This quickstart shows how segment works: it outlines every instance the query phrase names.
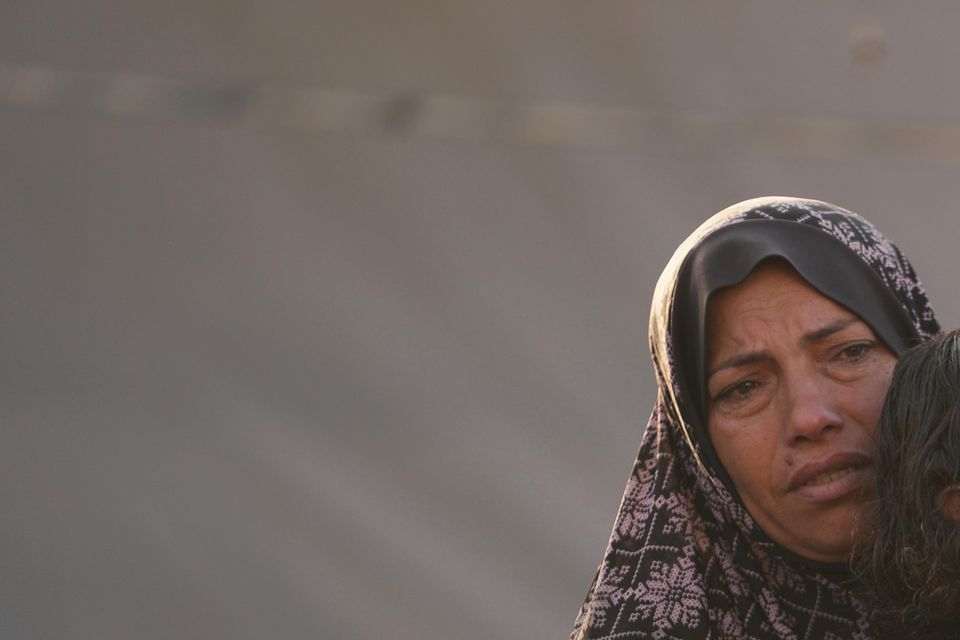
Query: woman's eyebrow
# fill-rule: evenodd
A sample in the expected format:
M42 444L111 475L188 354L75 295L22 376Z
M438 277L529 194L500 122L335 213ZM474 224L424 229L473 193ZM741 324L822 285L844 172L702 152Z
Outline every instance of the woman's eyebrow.
M837 320L803 335L802 340L809 343L819 341L837 333L861 321L856 316ZM758 351L733 356L719 363L707 372L707 380L721 369L734 368L751 364L769 358L769 353L765 351Z
M803 335L802 340L807 343L817 342L843 330L853 324L860 322L860 319L856 317L850 317L832 322L820 328L807 333Z
M709 371L707 377L708 381L714 374L723 369L730 368L734 368L751 364L763 360L770 359L770 354L766 351L757 351L733 356L721 362Z

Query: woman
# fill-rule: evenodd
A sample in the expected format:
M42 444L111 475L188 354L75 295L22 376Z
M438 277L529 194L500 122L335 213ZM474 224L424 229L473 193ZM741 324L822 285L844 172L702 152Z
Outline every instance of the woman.
M861 217L820 201L765 197L730 207L707 221L680 246L658 282L651 313L650 340L659 386L658 400L645 433L604 558L577 619L571 638L871 638L871 608L857 596L846 562L854 526L872 482L872 436L896 355L939 330L913 268L894 246Z

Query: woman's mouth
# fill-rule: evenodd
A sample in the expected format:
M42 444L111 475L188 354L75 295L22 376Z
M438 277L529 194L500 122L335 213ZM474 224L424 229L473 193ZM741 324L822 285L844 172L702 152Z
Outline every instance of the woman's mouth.
M792 475L788 487L788 491L802 500L812 502L827 502L840 499L861 491L872 475L872 461L869 456L858 452L842 452L802 466Z
M851 466L834 471L827 472L819 475L803 484L802 486L818 486L823 485L847 475L857 469Z

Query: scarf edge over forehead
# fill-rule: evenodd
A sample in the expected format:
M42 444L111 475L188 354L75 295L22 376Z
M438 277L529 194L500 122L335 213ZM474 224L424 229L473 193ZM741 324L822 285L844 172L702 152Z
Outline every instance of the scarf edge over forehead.
M889 298L876 309L853 309L899 354L901 346L936 334L939 329L919 280L900 251L861 216L819 200L768 196L738 203L709 218L680 245L657 282L650 318L650 345L658 380L658 400L642 438L640 450L622 500L604 558L575 623L571 638L753 638L834 637L870 638L870 609L856 593L846 567L803 559L772 541L757 525L743 505L710 446L703 421L693 410L696 392L686 385L677 369L678 341L675 313L678 306L689 316L691 303L703 311L709 293L678 304L677 282L688 275L691 257L730 249L710 247L706 240L728 236L739 242L740 230L759 229L760 248L754 250L756 262L745 266L745 275L765 257L785 257L812 286L827 297L822 275L804 273L803 257L789 239L803 236L829 254L846 260L856 284L872 287L876 298ZM891 316L891 326L880 331L868 316ZM833 297L840 305L851 288L841 282ZM786 241L767 243L774 230L785 232Z

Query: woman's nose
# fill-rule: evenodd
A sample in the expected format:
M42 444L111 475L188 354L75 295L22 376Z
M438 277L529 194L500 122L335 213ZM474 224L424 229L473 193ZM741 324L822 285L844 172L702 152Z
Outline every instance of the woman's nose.
M786 437L790 443L816 440L822 437L828 432L838 430L843 427L843 414L839 411L833 390L829 381L818 380L816 375L805 375L789 384L788 397L788 413L786 423Z

